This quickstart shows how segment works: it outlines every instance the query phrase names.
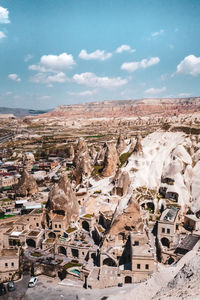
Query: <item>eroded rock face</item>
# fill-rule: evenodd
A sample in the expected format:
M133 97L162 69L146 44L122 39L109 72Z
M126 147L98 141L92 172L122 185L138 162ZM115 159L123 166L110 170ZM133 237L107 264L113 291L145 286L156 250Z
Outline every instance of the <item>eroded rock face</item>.
M88 148L86 143L83 139L79 139L76 149L74 159L74 164L75 168L74 175L76 179L76 184L79 184L85 179L90 177L92 169L91 164Z
M119 156L126 147L126 144L123 137L121 136L123 135L119 135L116 146L117 152Z
M94 162L96 158L97 154L97 152L93 144L90 149L90 156L92 161Z
M127 208L123 210L123 212L119 215L114 216L110 229L105 239L103 244L103 248L109 248L121 244L122 242L123 241L119 240L119 235L123 236L127 239L131 231L138 232L139 230L142 234L144 231L144 224L141 217L140 212L140 208L133 197L131 197L128 203L128 204Z
M77 199L74 192L73 192L71 184L68 178L67 174L64 173L59 180L58 183L55 183L51 190L49 194L49 198L46 206L47 212L48 214L53 213L64 213L67 217L67 226L68 224L69 226L72 221L76 221L79 215L79 208Z
M73 145L70 145L69 150L69 159L72 160L74 159L74 149Z
M138 135L137 138L136 144L134 148L133 152L138 154L143 153L142 140L142 139L141 135Z
M143 232L143 228L144 226L140 213L140 208L133 197L131 197L128 203L128 205L126 209L124 209L123 213L115 218L113 223L111 227L110 234L116 234L119 232L128 230L129 231L138 231Z
M103 167L104 165L102 174L105 178L106 177L112 176L115 172L119 163L119 159L116 148L114 144L107 144L107 147L104 160Z
M102 165L103 163L105 158L105 154L107 149L107 145L108 144L104 143L103 147L100 149L96 156L96 158L94 164L98 165Z
M129 152L132 153L136 145L136 143L135 139L131 138L130 141L131 147L130 145Z
M32 175L30 175L26 169L24 169L20 179L16 188L16 193L19 195L26 196L30 194L34 194L38 192L38 187L36 181Z
M130 179L128 172L122 172L120 168L117 172L115 177L114 178L113 182L115 185L113 189L113 194L115 194L119 196L123 196L127 194L128 190L129 187L131 182Z

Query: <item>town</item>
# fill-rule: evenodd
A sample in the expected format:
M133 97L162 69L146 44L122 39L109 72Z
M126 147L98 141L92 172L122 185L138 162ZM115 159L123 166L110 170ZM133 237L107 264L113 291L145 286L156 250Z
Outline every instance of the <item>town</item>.
M193 170L193 176L198 176L199 153L199 134L188 135L182 132L166 132L160 119L148 120L150 126L161 128L156 132L143 132L143 136L138 133L138 129L130 130L133 125L131 121L122 123L123 133L116 132L113 136L101 134L106 130L105 121L94 123L99 133L84 135L83 131L88 129L88 124L75 125L70 121L68 130L73 130L75 134L81 128L83 134L71 136L60 132L62 126L56 119L57 129L53 133L46 124L42 129L40 125L41 119L36 126L34 120L20 120L16 132L16 119L8 117L5 122L9 123L12 133L3 131L0 158L0 283L17 282L25 272L36 277L43 275L52 278L57 278L65 284L68 280L79 283L84 289L101 289L139 283L148 280L155 273L159 272L160 268L175 264L191 250L198 252L200 245L200 209L197 202L192 202L191 195L188 191L193 187L193 192L198 196L198 183L191 180L191 166L197 165ZM143 119L133 121L139 127L147 121ZM175 120L169 125L174 127L178 119ZM43 132L38 135L38 130Z

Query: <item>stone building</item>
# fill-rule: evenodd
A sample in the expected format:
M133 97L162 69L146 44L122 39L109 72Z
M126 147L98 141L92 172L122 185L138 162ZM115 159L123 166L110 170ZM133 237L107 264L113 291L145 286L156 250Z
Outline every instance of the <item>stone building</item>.
M15 249L3 249L0 254L0 282L2 282L11 280L16 272L19 271L19 251Z
M178 208L172 206L172 207L165 209L162 214L159 221L158 222L158 233L157 233L159 241L161 242L162 246L169 248L176 242L176 233L178 229L179 223L179 212L180 212Z

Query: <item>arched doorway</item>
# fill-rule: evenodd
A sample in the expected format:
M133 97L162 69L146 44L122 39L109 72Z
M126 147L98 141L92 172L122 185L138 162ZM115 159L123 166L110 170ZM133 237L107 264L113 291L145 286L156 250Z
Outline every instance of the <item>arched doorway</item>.
M61 254L65 255L66 257L66 250L63 246L59 246L58 249L58 253Z
M125 279L125 284L129 284L132 283L132 277L130 276L126 276Z
M115 261L111 258L107 258L103 260L103 265L105 265L115 267L117 266Z
M170 243L168 239L169 238L163 237L161 240L162 245L168 248L170 247Z
M171 257L168 259L168 263L170 266L173 262L174 264L174 260L175 261L173 257Z
M155 207L153 202L148 202L146 203L147 209L148 209L150 213L154 213Z
M32 239L27 239L26 242L29 247L34 247L35 249L36 245L36 242Z
M90 231L89 228L89 223L87 221L83 221L82 224L82 228L89 232Z
M56 238L56 234L54 232L50 232L48 235L49 238Z
M77 257L79 257L79 253L78 249L71 249L71 250L73 257L79 258Z

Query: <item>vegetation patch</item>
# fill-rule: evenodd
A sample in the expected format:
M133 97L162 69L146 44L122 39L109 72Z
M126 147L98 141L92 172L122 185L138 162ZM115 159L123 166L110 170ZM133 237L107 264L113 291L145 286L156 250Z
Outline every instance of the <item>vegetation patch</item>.
M41 257L43 255L39 252L35 252L37 251L33 252L32 251L31 256L36 257Z
M103 170L103 166L99 166L98 165L94 166L91 176L92 175L94 177L100 177Z
M102 191L100 190L96 190L98 191L94 191L94 194L101 194Z
M87 218L92 218L94 216L91 214L86 214L82 217Z
M66 231L66 233L70 233L76 231L78 229L75 227L71 228L68 228Z
M5 216L0 216L0 219L5 219L8 218L16 216L14 215L3 215Z
M81 267L82 265L83 264L72 262L68 262L68 263L64 265L64 269L66 269L66 270L72 267Z
M122 167L131 155L133 153L129 152L125 152L127 153L123 153L119 158L120 162L120 166L118 167Z

